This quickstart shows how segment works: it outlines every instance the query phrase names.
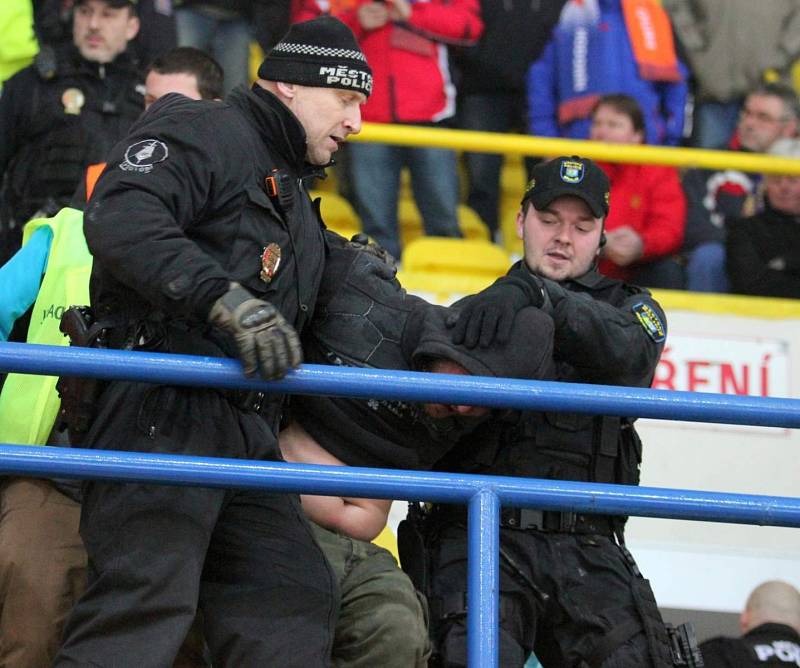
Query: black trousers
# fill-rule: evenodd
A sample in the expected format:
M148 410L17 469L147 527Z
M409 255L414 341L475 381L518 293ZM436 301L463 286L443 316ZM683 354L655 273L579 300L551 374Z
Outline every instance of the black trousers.
M233 491L206 488L89 482L84 486L81 531L89 559L88 589L68 618L63 645L54 666L121 666L162 668L171 665L200 605L203 613L204 631L215 666L328 666L339 601L337 583L305 520L297 496L256 491ZM89 448L271 460L280 460L275 435L260 416L238 410L216 391L116 382L107 387L100 400L98 416L86 441Z
M642 578L631 561L611 537L501 529L500 590L500 667L521 668L532 651L545 668L639 668L672 666L665 628L648 582ZM431 565L431 631L435 649L440 657L440 666L466 666L466 613L463 594L466 586L466 528L452 524L441 528L430 547Z

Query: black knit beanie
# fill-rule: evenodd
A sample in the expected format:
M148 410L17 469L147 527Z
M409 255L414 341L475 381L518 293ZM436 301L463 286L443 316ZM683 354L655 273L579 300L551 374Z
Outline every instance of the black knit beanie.
M358 91L368 96L372 89L372 72L351 30L337 18L326 15L307 21L294 24L280 42L267 54L258 71L259 78L272 81L291 83L315 87L328 87Z

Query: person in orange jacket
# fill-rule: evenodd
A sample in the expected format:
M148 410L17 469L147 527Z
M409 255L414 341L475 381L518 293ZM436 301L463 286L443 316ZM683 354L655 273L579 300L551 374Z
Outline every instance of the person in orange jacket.
M598 162L611 181L610 197L614 204L605 224L606 241L599 264L600 271L607 276L650 287L676 289L683 289L683 269L672 258L682 244L686 219L686 199L682 189L677 169L664 166ZM593 110L590 136L592 140L612 143L639 144L644 142L645 133L644 116L638 104L632 97L620 93L602 96Z
M374 80L373 92L363 110L363 121L379 123L394 123L436 126L450 122L456 112L456 90L448 65L448 48L475 45L483 32L479 0L302 0L295 7L292 21L303 21L323 13L329 13L339 18L352 29L373 70ZM461 237L457 214L459 187L455 151L430 147L409 147L363 142L348 147L352 192L355 206L365 232L397 259L401 254L397 214L401 170L406 166L410 172L412 189L427 235Z

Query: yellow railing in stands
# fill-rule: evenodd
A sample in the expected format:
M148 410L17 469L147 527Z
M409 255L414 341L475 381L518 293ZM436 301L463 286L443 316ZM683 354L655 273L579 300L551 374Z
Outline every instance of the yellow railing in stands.
M696 167L714 169L731 169L750 172L800 175L800 160L736 151L726 151L653 146L613 144L580 140L547 138L516 134L467 131L405 125L364 123L362 132L350 140L403 145L448 148L466 151L538 156L578 155L608 162L667 165L678 167Z

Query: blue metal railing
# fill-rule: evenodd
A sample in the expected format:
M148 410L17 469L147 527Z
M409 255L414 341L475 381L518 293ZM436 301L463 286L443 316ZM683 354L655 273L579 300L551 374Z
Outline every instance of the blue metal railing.
M468 504L468 652L471 666L495 666L498 660L499 514L502 505L582 512L800 527L800 498L776 497L503 477L307 465L137 453L2 445L0 449L0 472L19 474L236 488L264 488L289 492L459 503ZM271 382L243 378L239 362L212 358L0 343L0 370L51 375L80 375L186 385L255 389L294 393L389 398L416 401L439 401L542 410L552 410L783 427L800 426L800 400L744 397L584 385L340 368L306 365L281 381Z

